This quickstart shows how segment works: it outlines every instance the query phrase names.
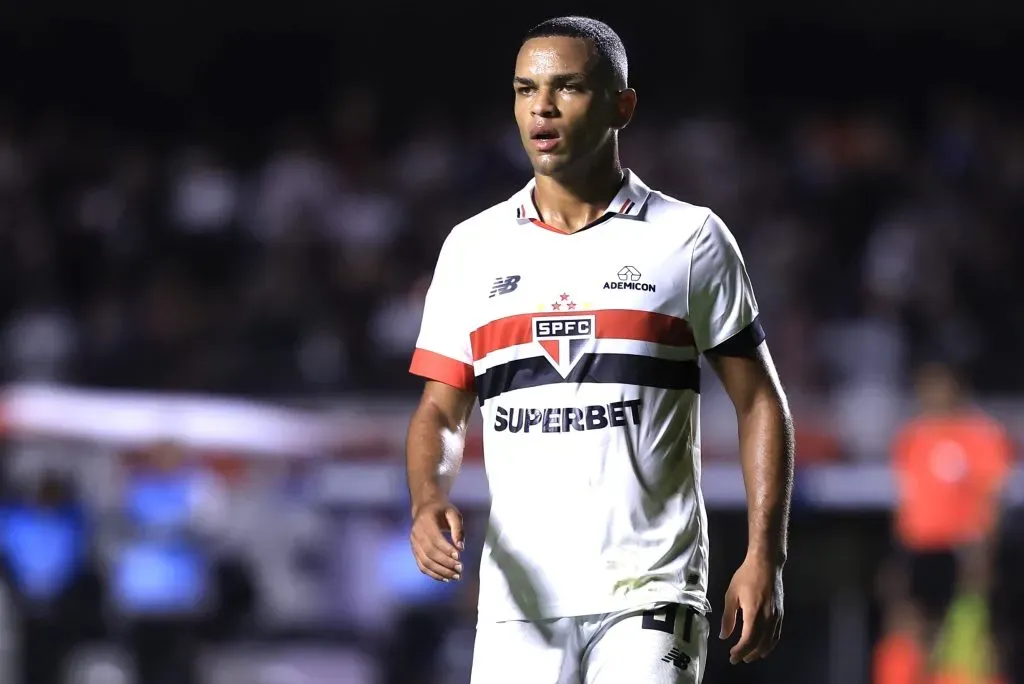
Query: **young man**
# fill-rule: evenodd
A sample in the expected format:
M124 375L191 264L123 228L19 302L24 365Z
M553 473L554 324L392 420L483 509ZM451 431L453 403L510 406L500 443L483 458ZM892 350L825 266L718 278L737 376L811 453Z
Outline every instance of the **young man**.
M481 570L473 684L668 684L700 682L706 661L708 540L706 515L700 491L699 354L710 360L736 407L749 509L749 550L728 591L721 635L730 636L742 611L742 633L731 653L732 662L750 662L769 654L779 637L782 617L782 581L793 459L791 420L757 317L757 307L742 259L730 232L714 213L652 191L618 162L617 135L633 117L637 94L627 87L627 59L620 39L607 25L591 19L568 17L547 21L529 32L518 54L513 82L516 120L536 177L517 195L456 227L441 248L410 372L428 379L421 402L410 423L407 459L413 518L411 544L421 571L442 582L461 579L462 519L448 498L473 400L480 400L484 421L486 466L493 503Z

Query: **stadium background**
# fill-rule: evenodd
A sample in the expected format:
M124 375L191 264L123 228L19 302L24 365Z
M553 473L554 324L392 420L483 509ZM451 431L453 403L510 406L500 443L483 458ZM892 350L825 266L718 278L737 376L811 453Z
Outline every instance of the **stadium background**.
M657 189L717 209L741 240L798 425L799 451L784 641L773 658L753 667L729 668L724 645L713 643L706 682L868 683L880 623L879 572L891 549L890 438L913 409L911 371L922 361L939 360L962 367L979 401L1019 439L1024 435L1023 307L1024 123L1016 64L1024 63L1024 5L1006 2L906 2L733 2L686 5L533 5L280 3L0 4L0 336L4 577L0 615L0 678L33 682L390 683L465 682L472 641L472 581L444 590L418 578L406 549L407 511L401 471L401 436L419 384L404 375L426 283L441 241L451 225L516 191L529 175L512 125L508 81L520 33L547 16L581 11L609 21L626 41L641 108L623 139L623 160ZM711 510L715 606L743 553L745 526L732 411L715 383L704 402L706 485ZM458 491L476 544L486 506L475 438ZM1016 513L1011 496L1004 536L1012 547Z

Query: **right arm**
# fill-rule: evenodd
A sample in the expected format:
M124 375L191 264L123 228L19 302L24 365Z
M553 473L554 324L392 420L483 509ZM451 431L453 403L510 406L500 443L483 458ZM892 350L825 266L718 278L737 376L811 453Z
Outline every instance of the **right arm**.
M451 235L442 248L426 298L420 333L409 371L427 380L419 403L410 421L406 444L407 477L413 521L410 537L413 552L421 571L434 579L447 581L460 579L462 568L459 557L463 546L463 528L461 514L449 501L450 487L461 465L467 425L475 397L469 327L460 315L465 309L465 290L461 284L459 260L453 253L453 241Z
M435 579L445 581L461 579L462 570L460 556L464 546L463 524L461 515L449 500L450 487L461 464L466 429L474 398L473 393L434 381L428 381L418 407L412 416L407 439L407 471L413 522L410 539L414 554L421 571Z
M461 466L467 426L475 397L474 393L435 381L427 381L418 406L411 419L406 443L407 463L407 475L413 519L425 505L440 501L447 502L451 486Z
M418 406L411 419L406 443L408 483L413 517L424 503L439 499L447 499L452 484L461 464L467 426L475 395L471 392L463 390L435 381L427 381Z

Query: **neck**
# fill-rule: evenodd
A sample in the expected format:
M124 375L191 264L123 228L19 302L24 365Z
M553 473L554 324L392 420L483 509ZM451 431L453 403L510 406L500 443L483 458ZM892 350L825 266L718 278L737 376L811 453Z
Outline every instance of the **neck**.
M545 223L569 233L576 232L599 218L606 212L611 201L619 191L623 180L623 174L614 146L609 146L611 153L607 159L591 165L581 172L568 172L555 176L535 175L534 201Z
M958 401L953 403L926 407L925 413L931 417L936 418L947 418L954 417L964 412L966 406Z

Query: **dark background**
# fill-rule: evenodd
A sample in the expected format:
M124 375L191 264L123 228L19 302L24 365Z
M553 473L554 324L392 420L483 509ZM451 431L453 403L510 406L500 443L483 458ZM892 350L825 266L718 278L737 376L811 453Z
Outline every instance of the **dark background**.
M463 683L472 631L472 586L438 597L376 548L407 530L397 442L419 383L404 377L418 298L448 228L521 188L529 175L503 138L512 130L510 74L521 34L545 17L580 12L609 21L626 43L641 108L623 138L624 160L660 190L717 209L737 234L761 293L766 327L802 431L784 642L773 659L751 668L728 668L723 644L713 644L706 682L866 683L878 619L875 592L880 561L890 552L889 494L832 501L809 485L820 467L843 467L852 491L875 491L861 481L887 472L888 437L914 406L910 376L917 363L937 358L960 364L978 399L1018 436L1024 433L1024 307L1020 306L1024 182L1008 170L1024 156L1020 63L1024 64L1024 4L1007 2L719 2L715 3L431 3L122 3L0 2L0 146L18 150L12 178L0 191L0 317L4 338L3 377L9 388L38 386L187 396L200 414L224 396L253 397L359 422L371 403L380 420L342 431L339 444L255 459L253 449L192 444L174 428L153 428L130 444L113 433L136 418L113 412L70 436L20 430L15 419L5 420L6 499L22 502L48 472L66 474L88 519L91 587L71 610L97 617L67 638L89 665L65 664L71 680L106 662L129 674L131 659L163 649L180 666L176 681L257 682L285 663L295 682ZM219 588L211 615L190 616L182 629L138 635L137 622L105 607L112 589L108 548L129 543L119 492L133 450L167 438L182 442L197 471L219 473L225 451L242 463L244 486L232 484L197 549ZM328 193L336 213L377 194L403 209L384 246L374 243L372 211L357 238L343 219L336 238L320 234L324 217L303 213L272 239L253 231L251 213L273 188L260 180L271 159L315 158L340 178ZM199 149L199 170L215 169L247 187L229 219L200 231L174 215L174 188L187 174L186 152ZM905 210L932 261L909 266L891 302L864 277L872 236ZM745 521L733 504L712 498L713 602L717 606L745 545ZM706 456L737 482L734 428L729 407L712 393L705 401ZM409 147L439 140L456 167L442 179L398 181ZM115 218L85 226L83 200L96 188L114 193ZM0 639L52 629L14 602ZM388 483L367 496L355 479L364 466ZM310 540L278 553L259 537L295 540L301 528ZM72 413L101 406L99 394L75 395ZM339 485L333 496L310 494L333 474ZM289 593L299 578L313 586L311 601ZM274 527L283 500L299 521ZM295 619L282 619L279 607L304 602ZM932 299L929 284L948 275L951 282ZM371 597L390 595L395 605L377 611ZM455 626L442 642L429 641L440 625ZM360 260L378 267L375 273L349 273ZM393 327L373 322L394 304ZM142 402L140 412L164 417L165 409ZM485 505L466 505L479 524ZM5 659L17 664L21 647L10 647ZM119 321L109 335L101 311ZM786 220L801 228L775 233Z

